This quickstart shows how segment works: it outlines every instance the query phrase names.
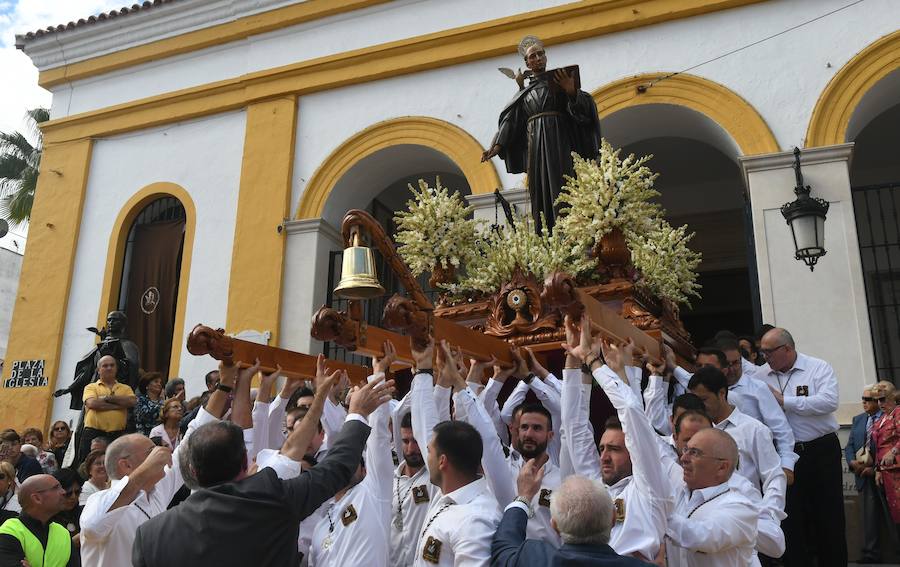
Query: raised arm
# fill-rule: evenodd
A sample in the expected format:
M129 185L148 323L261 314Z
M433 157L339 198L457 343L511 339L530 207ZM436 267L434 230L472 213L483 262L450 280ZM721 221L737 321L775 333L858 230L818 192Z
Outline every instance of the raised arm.
M426 468L428 467L428 445L433 435L434 428L439 422L436 408L432 394L434 381L433 358L434 345L432 340L423 351L417 351L412 346L412 353L415 365L414 374L410 393L412 410L411 418L414 436L419 445Z
M366 472L366 481L374 496L385 503L380 512L383 526L387 529L391 514L390 503L392 494L393 466L390 447L391 437L389 427L390 405L386 403L379 406L369 417L369 421L372 431L367 442L365 454ZM373 375L369 377L368 382L382 379L389 372L391 364L396 360L396 349L390 341L386 341L384 345L384 357L373 360Z
M589 406L585 402L581 366L580 333L568 316L565 321L567 342L564 346L567 353L565 367L563 371L562 410L562 427L564 431L564 441L574 473L596 480L601 480L600 460L593 433L589 423Z

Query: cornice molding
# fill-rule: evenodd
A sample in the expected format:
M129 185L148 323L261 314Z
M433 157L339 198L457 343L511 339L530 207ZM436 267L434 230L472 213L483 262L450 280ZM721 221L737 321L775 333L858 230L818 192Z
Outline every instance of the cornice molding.
M800 157L801 165L805 166L840 161L850 161L853 152L854 144L853 142L843 144L803 149ZM739 156L738 159L745 174L768 170L787 168L792 167L794 163L793 151L784 152L747 156Z
M296 235L314 233L320 234L334 241L343 245L343 238L340 232L329 223L322 218L308 218L296 220L288 220L283 223L284 229L287 235Z

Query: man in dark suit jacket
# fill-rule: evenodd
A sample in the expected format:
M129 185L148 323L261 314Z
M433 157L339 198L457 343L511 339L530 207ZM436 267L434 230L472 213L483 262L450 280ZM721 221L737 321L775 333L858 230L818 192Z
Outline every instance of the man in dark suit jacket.
M533 514L530 504L541 485L543 473L540 465L531 460L523 466L517 480L518 496L506 509L500 524L492 540L491 555L491 567L562 567L590 566L595 567L645 567L649 565L637 559L618 555L608 544L611 528L615 519L615 509L609 494L600 482L576 475L568 477L550 497L551 526L560 534L563 544L558 550L544 541L526 539L527 520Z
M251 476L246 476L247 463L242 430L230 422L211 423L196 429L190 441L190 463L201 489L181 504L141 525L134 542L132 559L134 567L171 567L213 564L218 567L257 565L298 565L300 560L297 545L299 523L346 485L357 468L370 431L366 418L376 407L390 399L392 382L377 380L353 393L347 420L326 457L311 469L292 479L280 480L272 469L266 468ZM306 417L290 436L298 440L293 449L286 445L281 452L299 461L316 430L330 384L320 384L315 400Z
M862 401L864 412L854 417L848 442L845 448L845 458L849 468L855 475L856 488L860 495L863 520L863 542L861 550L861 563L881 563L881 547L879 543L880 526L883 519L887 517L885 503L874 481L875 474L874 463L867 466L857 460L856 454L870 439L867 431L881 414L872 389L868 388L863 390ZM874 458L874 449L870 449L873 460Z

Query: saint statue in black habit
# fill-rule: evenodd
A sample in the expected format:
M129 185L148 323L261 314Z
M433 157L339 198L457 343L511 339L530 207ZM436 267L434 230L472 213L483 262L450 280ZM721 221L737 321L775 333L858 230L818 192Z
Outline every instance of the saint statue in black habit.
M591 95L579 89L578 67L546 71L547 58L543 44L535 36L527 36L520 42L518 50L523 57L528 70L514 75L520 90L500 115L498 131L493 140L492 147L483 153L482 162L498 155L505 163L509 173L526 173L532 213L538 231L542 212L548 228L553 229L557 210L554 204L564 183L564 175L573 175L573 163L571 155L573 151L585 158L596 158L599 154L601 133L597 108Z

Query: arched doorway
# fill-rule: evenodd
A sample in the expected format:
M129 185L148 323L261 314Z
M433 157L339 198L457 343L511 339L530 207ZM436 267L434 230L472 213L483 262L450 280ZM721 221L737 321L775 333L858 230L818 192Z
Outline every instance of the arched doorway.
M701 344L723 328L742 334L752 334L759 324L759 301L752 231L741 172L736 160L741 150L728 133L706 115L684 106L669 104L643 104L619 110L603 118L604 137L625 154L654 155L648 166L660 176L656 182L660 203L666 211L668 220L675 226L686 224L696 234L690 246L703 254L698 281L702 285L701 298L682 308L681 317L696 344Z
M878 82L861 98L849 120L845 140L854 142L853 159L851 163L850 177L860 252L878 379L897 381L900 377L900 163L897 159L897 149L900 145L900 93L900 69L896 69Z
M184 206L178 198L170 195L163 195L154 199L141 208L130 224L124 246L118 296L117 309L126 313L128 320L128 336L138 345L141 355L141 365L144 370L160 372L165 378L169 374L178 295L187 216Z

